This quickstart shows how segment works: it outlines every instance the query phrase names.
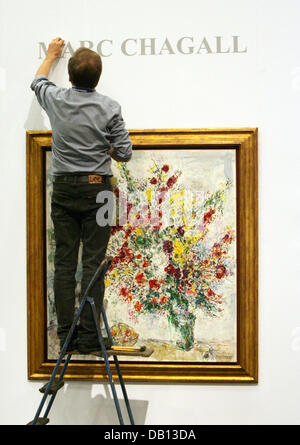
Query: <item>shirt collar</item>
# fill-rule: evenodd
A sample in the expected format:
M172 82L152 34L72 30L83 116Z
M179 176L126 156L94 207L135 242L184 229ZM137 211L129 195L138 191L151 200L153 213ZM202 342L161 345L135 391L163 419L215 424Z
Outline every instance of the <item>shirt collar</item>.
M77 91L93 92L96 90L94 89L86 88L82 87L72 86L72 90L73 89Z

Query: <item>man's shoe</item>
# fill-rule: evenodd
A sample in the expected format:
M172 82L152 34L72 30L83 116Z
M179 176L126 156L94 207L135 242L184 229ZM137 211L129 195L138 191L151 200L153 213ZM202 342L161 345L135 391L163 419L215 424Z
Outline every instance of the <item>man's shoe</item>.
M99 342L92 341L94 342L86 345L79 345L78 350L80 354L89 354L95 352L102 352L101 347ZM110 339L106 337L102 339L105 347L105 349L110 349L112 345L112 339L111 341Z

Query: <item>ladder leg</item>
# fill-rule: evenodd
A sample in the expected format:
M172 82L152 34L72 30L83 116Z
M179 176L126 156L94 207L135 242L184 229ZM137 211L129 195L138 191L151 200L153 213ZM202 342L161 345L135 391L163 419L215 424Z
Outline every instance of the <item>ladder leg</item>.
M51 388L60 365L65 355L81 313L84 306L89 299L88 294L89 290L95 284L101 273L104 275L108 269L112 259L109 257L106 262L102 262L97 269L84 294L78 310L59 356L51 375L50 380L47 385L43 396L34 418L28 425L36 425L40 419L39 418L47 397L50 394ZM108 358L102 339L99 327L97 323L96 312L93 300L91 305L94 319L102 351L105 358L106 367L114 397L115 403L118 413L120 424L123 424L123 421L116 393L112 379ZM68 354L67 359L66 359L58 381L60 382L63 378L70 360L72 354ZM56 395L57 390L52 395L45 412L43 419L45 419L51 408Z
M115 387L112 377L110 366L107 353L105 348L100 330L95 307L95 304L92 298L88 297L87 300L90 303L94 320L96 327L98 337L102 352L105 363L106 369L109 379L109 381L111 388L114 400L115 405L117 412L120 424L120 425L124 425L124 423L121 411L120 406Z
M119 361L116 355L113 355L113 357L116 368L118 375L119 380L124 398L128 414L131 424L131 425L135 425L134 420L129 400L128 398L126 389L123 378L120 368L119 363ZM103 304L101 310L103 319L108 337L112 340L112 338L109 327L105 311Z
M58 359L54 368L49 382L46 388L46 390L42 399L39 406L35 416L32 422L32 425L35 425L38 419L45 402L48 395L50 391L52 384L53 383L59 367L63 359L64 355L64 354L62 351Z
M35 426L37 422L48 395L49 395L51 387L54 381L56 375L58 371L60 365L66 352L68 346L74 333L75 327L80 317L83 307L86 302L86 298L84 298L81 303L77 313L75 317L65 342L58 359L52 373L44 394L41 401L34 418L31 424ZM63 369L64 373L63 372L63 376L65 372L71 357L71 355L69 355L66 360L65 365ZM49 412L54 400L53 398L52 403L50 399L49 405L51 402L50 408L48 404L47 413Z
M69 363L71 358L72 354L69 354L66 359L62 370L59 377L58 381L62 381L63 378ZM48 404L43 417L47 417L49 413L53 403L57 393L56 391L54 394L52 394L51 398Z
M119 365L119 362L117 356L114 355L113 357L115 365L117 370L118 376L122 390L127 410L131 425L135 425L134 420L130 405L126 390L122 375Z

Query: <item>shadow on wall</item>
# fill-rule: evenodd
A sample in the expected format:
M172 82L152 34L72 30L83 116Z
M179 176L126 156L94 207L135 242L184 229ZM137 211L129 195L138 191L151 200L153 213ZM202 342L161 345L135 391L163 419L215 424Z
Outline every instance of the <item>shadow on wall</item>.
M25 120L24 126L25 130L42 131L51 129L50 123L48 117L39 104L33 91L31 91L33 97L26 121ZM50 80L56 84L61 84L66 87L70 87L70 84L66 77L67 71L67 61L62 59L58 59L54 61L54 62L48 77Z
M25 130L34 130L38 131L49 130L50 128L51 127L47 126L45 120L48 119L46 116L47 115L43 116L43 110L39 103L38 102L35 96L34 96L32 100L31 104L26 121L25 120L24 126Z
M92 395L92 391L95 384L77 383L72 382L65 385L64 392L62 391L58 394L49 416L49 425L119 425L119 421L113 398L111 392L110 386L107 384L99 383L101 389L104 388L105 396L102 394ZM141 400L132 400L130 396L130 386L127 385L127 392L135 424L144 426L149 402ZM115 385L119 399L123 420L125 425L130 425L130 421L128 416L126 407L121 390L120 385Z

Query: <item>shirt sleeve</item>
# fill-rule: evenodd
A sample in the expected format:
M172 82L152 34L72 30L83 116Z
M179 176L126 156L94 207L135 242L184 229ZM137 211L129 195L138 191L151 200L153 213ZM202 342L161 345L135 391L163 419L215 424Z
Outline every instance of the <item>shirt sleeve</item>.
M120 162L127 162L131 159L132 155L132 143L130 139L129 134L125 127L125 123L123 119L121 111L121 107L118 105L116 110L113 116L108 125L108 129L110 134L110 140L111 144L114 149L113 156L114 159Z
M44 75L40 75L35 78L31 84L30 88L34 91L38 101L42 108L47 111L47 109L49 105L49 96L54 90L58 89L56 85L52 82L45 76Z

